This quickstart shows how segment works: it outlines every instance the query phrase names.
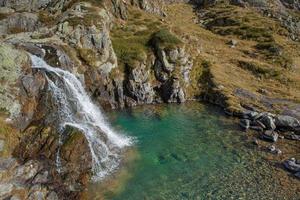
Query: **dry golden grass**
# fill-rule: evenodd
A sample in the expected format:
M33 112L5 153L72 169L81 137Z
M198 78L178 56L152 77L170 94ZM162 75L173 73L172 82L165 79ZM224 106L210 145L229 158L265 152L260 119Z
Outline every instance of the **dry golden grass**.
M282 98L297 102L300 102L300 68L299 70L300 58L299 53L300 48L299 44L295 43L281 35L273 34L274 41L283 47L285 52L293 58L294 64L292 70L286 70L277 65L273 65L257 53L254 47L258 42L247 40L242 40L235 36L220 36L200 27L200 25L193 23L197 17L194 13L192 7L186 4L176 4L168 6L166 22L169 28L172 30L184 40L189 51L194 58L210 61L212 63L211 70L215 84L224 86L222 91L228 98L228 104L238 108L240 103L245 103L246 99L240 99L234 94L235 88L242 88L251 92L258 96L262 96L257 92L260 88L268 91L267 96L274 98ZM251 71L242 68L238 66L237 60L241 60L249 62L254 62L263 66L268 66L273 70L277 70L281 73L278 78L263 78L259 76L255 76ZM269 19L260 17L260 20L264 20L272 26L275 30L280 29L279 25ZM236 48L231 48L227 43L231 39L238 40L238 44ZM258 16L252 10L247 10L246 14L252 13L252 17ZM253 57L244 52L256 53L259 56ZM255 104L263 109L259 102L249 102ZM202 66L194 66L194 68L198 68ZM242 8L235 7L238 10ZM257 27L257 24L252 25Z
M20 132L16 129L14 128L10 125L5 122L5 117L4 115L0 115L0 139L5 141L4 148L2 152L0 152L0 157L10 157L15 147L19 142L19 140Z
M258 92L261 88L268 92L264 95L272 98L285 99L295 102L300 102L300 71L299 67L300 61L300 45L290 40L286 37L286 30L281 27L277 22L269 18L264 17L255 11L248 8L242 8L234 6L213 8L213 12L220 13L225 13L229 17L235 18L241 22L243 26L247 26L251 31L254 26L263 28L266 23L271 31L271 35L266 35L271 39L273 43L282 47L284 53L293 59L292 69L286 69L278 63L269 58L256 48L259 40L251 38L244 38L237 34L219 35L206 29L195 23L198 19L191 5L178 3L166 6L166 17L161 17L153 15L132 7L129 10L129 18L126 22L122 21L116 25L112 31L112 37L115 51L120 59L121 63L146 55L150 51L148 43L153 33L165 28L176 34L185 45L185 48L193 58L194 62L194 67L191 73L191 84L187 89L188 97L197 96L206 89L200 85L203 71L202 62L207 61L211 63L210 72L212 75L212 81L216 87L220 87L219 91L227 97L227 105L236 109L240 109L240 104L251 104L262 109L266 109L261 102L238 97L235 93L236 88L241 88L255 94L258 98L263 95ZM239 60L248 63L254 63L257 65L254 70L242 68L239 64ZM233 49L227 43L232 39L238 41L238 45ZM260 73L254 73L257 68ZM282 106L278 104L273 107Z

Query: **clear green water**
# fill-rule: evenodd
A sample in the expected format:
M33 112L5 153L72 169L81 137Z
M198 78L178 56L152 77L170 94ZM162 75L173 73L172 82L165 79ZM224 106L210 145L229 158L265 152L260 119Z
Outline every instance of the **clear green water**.
M112 113L110 117L116 128L124 131L128 134L137 138L136 149L139 155L135 161L125 166L131 177L123 183L122 189L117 192L104 192L105 199L124 200L161 199L171 200L198 199L287 199L277 191L281 189L275 178L271 166L261 158L257 151L253 151L254 146L247 141L245 133L240 132L236 124L221 114L217 108L210 107L197 103L190 103L183 105L144 106L136 109ZM97 186L93 185L91 199L96 199Z

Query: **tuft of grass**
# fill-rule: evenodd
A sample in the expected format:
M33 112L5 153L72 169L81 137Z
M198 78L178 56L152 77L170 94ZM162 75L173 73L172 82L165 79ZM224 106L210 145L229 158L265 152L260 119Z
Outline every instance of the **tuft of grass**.
M41 11L38 13L39 21L41 22L47 26L50 26L55 25L56 21L56 18L50 13L46 11Z
M157 46L165 48L170 48L170 49L175 47L181 44L182 44L182 42L177 36L172 33L167 29L164 28L153 34L150 40L150 44L154 46Z
M258 43L255 47L256 49L268 52L270 54L279 56L280 54L281 56L282 51L282 47L274 42L265 42L261 43Z
M283 47L274 42L265 42L261 43L258 43L255 47L258 51L266 57L266 59L270 60L271 62L280 66L287 69L290 69L293 63L293 61L291 57L285 52L284 51Z
M75 26L81 24L86 26L90 26L95 25L97 26L97 22L98 22L100 16L97 14L92 13L84 15L84 17L76 17L68 18L67 20L71 26Z
M273 69L267 66L263 66L252 62L240 61L238 61L240 67L244 69L249 71L256 76L262 77L265 78L278 78L280 75L280 71Z
M16 34L24 32L26 32L26 30L20 27L13 27L9 29L8 32L10 34Z
M121 38L116 38L112 40L112 41L115 52L119 60L119 62L126 64L131 65L136 61L143 61L146 57L146 47L137 41L136 41L133 39L129 39L125 40Z
M6 14L0 13L0 20L2 20L8 17L10 14Z

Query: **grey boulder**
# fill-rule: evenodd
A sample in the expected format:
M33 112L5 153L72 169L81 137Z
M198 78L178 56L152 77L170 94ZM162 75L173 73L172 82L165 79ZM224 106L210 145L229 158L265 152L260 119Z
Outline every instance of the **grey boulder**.
M260 122L261 122L265 125L267 129L274 130L276 129L276 126L274 122L275 121L271 116L267 115L265 116L261 119L260 118Z
M275 133L277 132L270 130L269 130L265 131L265 132L261 134L261 139L268 140L266 141L276 142L278 139L278 135L279 137L278 133Z
M293 117L285 115L279 115L275 117L275 125L280 128L291 129L297 129L295 128L300 127L300 123L299 120Z
M290 158L292 159L289 159L285 161L284 162L283 164L286 169L292 172L296 173L300 172L300 164L298 163L297 162L295 158Z

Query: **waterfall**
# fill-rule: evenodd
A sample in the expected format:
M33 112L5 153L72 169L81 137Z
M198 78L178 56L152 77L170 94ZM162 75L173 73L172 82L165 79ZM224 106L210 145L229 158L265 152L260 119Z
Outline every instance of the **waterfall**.
M131 139L115 132L110 126L101 111L91 100L80 81L71 73L62 69L49 66L44 60L31 54L32 67L43 71L48 83L48 89L51 95L57 111L54 116L57 120L59 125L59 134L62 134L67 125L79 129L84 135L88 143L92 159L92 169L93 175L92 179L96 181L101 179L108 175L118 166L120 159L120 151L122 148L131 144ZM60 163L60 158L57 156L56 161ZM57 155L59 156L59 151Z

